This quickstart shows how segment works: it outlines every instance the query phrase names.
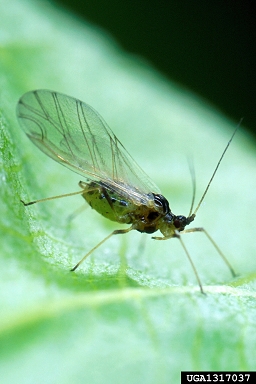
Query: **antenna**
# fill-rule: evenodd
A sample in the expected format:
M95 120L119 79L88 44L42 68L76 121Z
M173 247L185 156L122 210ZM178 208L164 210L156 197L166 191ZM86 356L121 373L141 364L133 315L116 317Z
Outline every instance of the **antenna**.
M194 205L196 193L196 181L195 170L194 163L192 161L188 161L189 168L191 177L192 185L192 198L190 210L188 216L189 217L191 217Z
M225 154L229 146L233 139L233 138L241 124L243 120L243 118L241 118L231 137L226 146L217 164L211 177L203 194L194 212L191 216L195 216L205 197L211 184L214 177Z

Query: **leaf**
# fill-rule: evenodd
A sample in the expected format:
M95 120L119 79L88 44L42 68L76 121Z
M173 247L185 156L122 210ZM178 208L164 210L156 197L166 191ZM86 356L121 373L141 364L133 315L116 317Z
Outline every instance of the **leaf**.
M255 370L256 320L255 302L256 270L254 237L255 219L255 146L241 128L232 142L195 220L195 226L205 226L240 275L234 279L202 233L184 235L183 239L196 266L207 295L200 294L195 277L177 239L159 242L137 232L114 237L95 251L75 274L68 271L83 255L118 226L106 220L89 208L69 223L68 217L83 203L79 195L25 207L20 202L79 190L77 175L55 163L30 143L18 126L15 114L16 103L22 94L33 89L52 89L80 99L93 106L104 118L120 140L135 159L159 186L175 214L188 214L190 206L191 182L185 156L192 154L196 172L198 202L236 125L190 92L166 80L148 65L126 54L104 32L73 18L45 3L10 0L7 7L0 3L2 40L0 57L1 207L1 303L0 336L1 359L0 374L5 383L124 383L179 383L180 370Z

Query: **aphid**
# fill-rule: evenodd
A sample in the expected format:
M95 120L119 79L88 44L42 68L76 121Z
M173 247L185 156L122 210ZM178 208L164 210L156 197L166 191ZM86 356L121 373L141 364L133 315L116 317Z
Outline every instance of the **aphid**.
M194 219L214 177L222 159L238 127L237 127L225 148L206 188L193 214L193 203L188 216L174 215L171 211L167 199L163 196L158 188L132 158L100 115L90 106L74 98L56 92L45 90L36 90L24 94L17 103L17 115L20 125L33 143L42 151L56 161L84 177L86 181L79 181L81 191L25 203L21 201L25 206L44 201L66 196L80 194L92 208L108 219L124 224L130 224L129 228L115 230L105 238L85 255L70 271L75 271L82 262L97 248L112 236L118 234L124 234L132 230L151 234L159 230L164 237L152 237L157 240L165 240L173 238L178 238L190 262L202 293L204 293L201 282L193 262L179 234L200 231L205 233L234 276L235 272L222 252L206 231L202 228L185 229ZM193 201L195 193L194 185Z

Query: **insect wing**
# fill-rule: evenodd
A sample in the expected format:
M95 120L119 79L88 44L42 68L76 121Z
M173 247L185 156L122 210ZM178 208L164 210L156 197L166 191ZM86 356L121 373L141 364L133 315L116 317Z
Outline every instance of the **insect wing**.
M161 192L132 158L99 114L90 106L74 98L59 93L46 90L39 90L26 93L20 99L17 106L17 117L22 128L33 143L42 151L56 161L85 177L104 182L114 190L118 190L141 202L147 203L153 198L151 192L157 193Z

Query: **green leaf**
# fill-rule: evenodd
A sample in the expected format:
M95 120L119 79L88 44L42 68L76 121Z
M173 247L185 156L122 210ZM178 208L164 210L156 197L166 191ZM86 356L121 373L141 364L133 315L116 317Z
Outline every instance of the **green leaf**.
M256 268L254 237L256 196L255 147L241 127L228 150L195 220L195 226L205 227L232 264L239 276L233 280L229 271L203 233L185 234L183 239L195 264L207 295L201 295L190 265L178 240L154 241L138 232L112 238L93 253L74 274L68 271L81 257L119 225L108 221L89 208L70 222L67 217L83 204L80 195L24 207L19 199L28 201L78 190L79 177L42 154L25 136L18 125L15 113L17 100L24 92L34 89L50 89L65 93L89 103L101 114L130 153L162 190L175 214L188 214L191 200L191 181L185 156L192 156L196 168L197 196L199 200L236 125L195 95L164 78L142 60L127 54L104 32L75 19L46 3L10 0L7 7L0 3L1 25L0 69L1 227L1 258L0 377L7 383L179 383L180 370L255 370L256 322L255 298Z

